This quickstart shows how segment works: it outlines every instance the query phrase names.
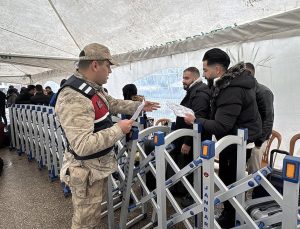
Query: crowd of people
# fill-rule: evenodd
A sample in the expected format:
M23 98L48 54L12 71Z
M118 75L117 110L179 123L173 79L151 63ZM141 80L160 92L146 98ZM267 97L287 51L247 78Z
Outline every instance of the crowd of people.
M255 77L255 66L251 63L238 63L229 69L230 59L226 52L216 48L206 52L203 58L203 76L207 79L208 83L202 82L199 69L195 67L189 67L184 70L182 76L183 89L186 90L186 94L180 104L193 110L195 115L186 115L186 118L180 117L176 118L175 129L192 128L192 123L199 122L203 126L202 140L211 140L213 135L218 140L227 135L236 135L238 128L248 128L247 151L247 169L248 173L253 173L261 168L261 163L263 154L272 131L274 119L274 110L273 106L274 98L272 91L266 86L258 83ZM230 185L236 181L237 145L231 145L224 149L219 156L219 176L226 185ZM193 160L193 141L192 137L182 137L174 142L175 148L170 154L181 169ZM226 228L235 226L234 209L227 200L224 204L224 209L218 220L221 227ZM181 203L182 207L189 207L194 201L181 183L177 183L171 192L181 198ZM133 99L137 94L137 87L133 84L124 85L123 91L124 99ZM167 167L167 176L172 176L172 170L170 174ZM193 183L192 175L187 178ZM257 192L253 192L253 198L255 198L256 193Z
M133 122L130 118L138 106L144 101L144 111L152 111L160 108L158 103L146 101L144 97L138 95L136 86L132 84L126 85L123 89L124 100L112 98L102 86L106 83L111 70L110 66L116 64L108 48L100 44L94 43L88 45L80 52L77 71L68 79L63 81L57 94L54 94L49 86L44 89L41 85L30 85L19 92L11 86L6 97L8 106L15 104L30 104L49 105L51 98L55 101L55 111L67 138L68 147L64 155L64 160L60 176L61 180L71 187L72 193L72 198L74 209L72 228L96 227L100 224L101 204L106 191L107 176L116 170L117 163L113 155L113 145L126 134L130 132ZM203 74L208 83L202 82L199 69L195 67L188 67L183 71L182 80L183 88L187 92L180 104L194 110L194 115L186 113L186 117L177 117L175 129L190 128L195 121L203 126L202 140L211 139L213 135L218 140L227 135L236 135L239 128L248 128L247 149L247 162L248 172L252 173L260 168L262 156L271 133L274 119L273 94L269 88L256 81L254 64L241 62L235 64L231 63L229 56L222 49L214 48L207 51L202 58ZM236 181L237 145L230 145L219 154L219 175L225 185L229 185ZM193 159L193 137L184 137L175 141L175 148L170 154L181 169ZM228 201L224 203L224 209L218 221L222 228L229 228L235 225L235 211ZM192 200L183 187L179 186L173 191L184 197L182 205L190 205ZM114 124L110 115L119 113L124 114L125 119ZM230 64L234 65L229 68Z
M10 142L10 131L6 115L6 108L13 106L15 104L26 104L43 105L48 106L54 104L55 97L56 97L50 86L43 88L43 86L39 84L34 85L29 85L26 87L22 87L20 91L12 85L10 85L8 89L6 94L0 90L0 147L8 146ZM3 162L0 157L0 176L3 166Z
M39 84L35 84L37 85L29 85L26 87L22 87L20 91L20 92L14 86L10 85L6 95L4 92L0 91L0 114L2 119L5 126L7 125L7 119L5 111L6 108L11 106L15 104L29 104L50 106L54 106L56 95L52 90L50 86L46 86L44 89L42 85ZM61 85L66 81L65 79L61 81Z
M266 146L266 143L270 136L272 131L274 118L273 98L273 94L269 88L257 82L255 78L255 69L253 64L240 62L230 68L230 59L226 52L217 48L206 51L202 59L204 77L209 81L208 85L197 91L198 99L193 103L186 105L195 112L195 115L187 114L183 121L191 128L191 124L196 121L202 125L204 132L202 140L210 139L212 134L218 140L227 135L236 135L239 128L248 128L247 145L247 169L249 173L257 171L261 166L262 156ZM236 182L237 156L237 145L230 145L223 150L219 156L219 176L226 186ZM226 200L221 216L217 220L222 228L232 228L235 224L235 211L232 205ZM180 145L175 153L180 152L184 154L190 153L191 145L184 142ZM189 95L198 79L189 82L187 89L187 95L192 103L193 97ZM207 114L207 106L202 106L201 110L197 109L201 100L204 105L209 100L209 117ZM210 94L209 99L203 95L208 89ZM185 73L183 76L183 84L185 81ZM176 123L182 119L177 117ZM185 160L185 166L190 160Z

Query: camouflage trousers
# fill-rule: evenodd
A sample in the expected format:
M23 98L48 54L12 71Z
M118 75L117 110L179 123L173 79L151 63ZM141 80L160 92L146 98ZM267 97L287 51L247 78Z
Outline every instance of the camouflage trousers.
M87 181L88 179L88 172L85 178L85 172L79 171L78 173L78 168L80 171L80 167L70 171L70 186L72 193L72 199L74 211L72 221L72 229L104 229L100 226L101 220L101 204L106 195L107 189L107 178L101 179L103 180L96 181L90 186ZM76 178L77 175L81 175L80 179Z

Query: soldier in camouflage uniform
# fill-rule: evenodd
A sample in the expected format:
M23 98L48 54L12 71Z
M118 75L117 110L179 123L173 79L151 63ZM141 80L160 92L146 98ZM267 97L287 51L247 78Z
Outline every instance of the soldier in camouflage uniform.
M117 163L112 148L114 144L130 131L134 120L122 120L115 124L112 123L111 117L111 113L133 114L140 104L140 102L115 99L108 95L103 89L102 85L107 82L108 76L111 72L110 65L116 64L112 58L108 48L100 44L94 43L86 46L80 53L79 58L78 68L74 75L70 77L58 93L55 111L63 129L68 143L68 148L65 153L60 176L61 180L71 187L72 195L72 199L74 210L72 222L72 228L100 228L101 209L101 205L107 189L107 177L117 169ZM144 111L150 111L155 110L159 107L158 103L146 101Z

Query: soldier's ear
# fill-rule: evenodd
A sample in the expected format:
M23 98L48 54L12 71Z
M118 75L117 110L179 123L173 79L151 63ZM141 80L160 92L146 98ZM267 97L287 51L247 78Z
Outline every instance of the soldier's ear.
M98 65L99 65L97 61L92 61L92 64L91 62L90 68L94 71L96 71L98 67Z

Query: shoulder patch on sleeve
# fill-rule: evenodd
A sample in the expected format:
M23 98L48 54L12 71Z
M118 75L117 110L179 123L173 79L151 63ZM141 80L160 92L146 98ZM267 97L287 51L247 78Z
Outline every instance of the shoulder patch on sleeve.
M92 102L94 107L95 113L95 123L103 120L109 115L109 111L107 106L106 105L99 96L95 94L91 99Z

